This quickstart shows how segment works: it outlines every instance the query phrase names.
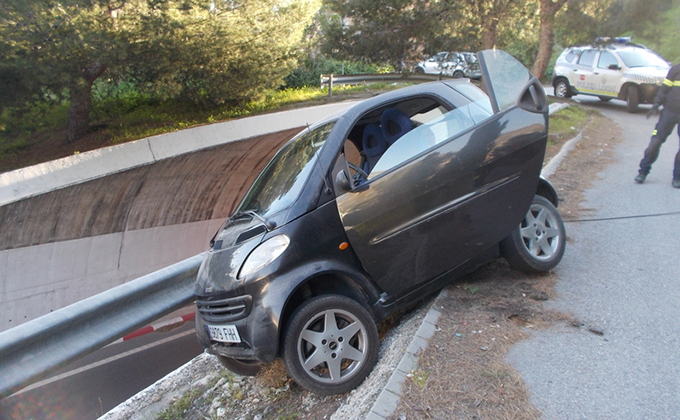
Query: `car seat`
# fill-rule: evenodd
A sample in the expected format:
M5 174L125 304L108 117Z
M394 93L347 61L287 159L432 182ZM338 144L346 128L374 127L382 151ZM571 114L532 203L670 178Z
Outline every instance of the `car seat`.
M413 128L413 123L409 117L403 112L395 108L388 108L382 113L381 120L381 126L384 137L388 144L388 146L392 144L399 138Z
M368 175L383 153L387 150L388 146L384 136L382 128L373 122L365 127L363 132L362 143L363 151L366 157L366 160L362 169L363 169Z

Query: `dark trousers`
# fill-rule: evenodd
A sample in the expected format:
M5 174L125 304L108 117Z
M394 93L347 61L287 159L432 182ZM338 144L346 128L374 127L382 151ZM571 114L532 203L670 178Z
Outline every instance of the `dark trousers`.
M646 175L650 172L653 163L657 160L661 146L672 132L676 125L678 125L678 134L680 137L680 115L664 108L661 113L658 123L657 123L649 144L640 163L639 173ZM680 179L680 149L676 155L673 174L673 179Z

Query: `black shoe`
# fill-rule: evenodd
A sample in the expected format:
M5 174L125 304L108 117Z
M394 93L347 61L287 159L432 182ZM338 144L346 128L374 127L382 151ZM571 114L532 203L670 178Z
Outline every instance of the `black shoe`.
M645 180L647 175L645 174L640 173L635 177L634 181L639 184L645 183L644 182ZM675 188L680 188L680 180L678 180L678 184L679 186ZM675 180L674 181L675 183Z
M674 178L672 182L672 186L675 188L680 188L680 178Z

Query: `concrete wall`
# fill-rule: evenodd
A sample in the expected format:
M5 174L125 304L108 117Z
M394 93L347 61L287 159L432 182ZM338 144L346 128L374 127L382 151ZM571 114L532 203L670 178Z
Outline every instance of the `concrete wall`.
M0 326L0 331L7 329L207 250L209 240L277 148L303 127L349 106L343 103L266 115L195 128L83 154L0 175ZM233 141L246 136L249 140ZM264 132L272 134L253 137Z
M0 332L126 282L157 270L207 250L209 241L224 220L212 220L201 222L137 230L0 251Z

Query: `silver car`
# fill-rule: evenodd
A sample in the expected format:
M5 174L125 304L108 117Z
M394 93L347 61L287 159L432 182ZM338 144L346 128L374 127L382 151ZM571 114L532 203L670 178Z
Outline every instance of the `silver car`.
M420 63L415 67L415 73L426 74L441 74L458 78L466 77L472 79L480 79L482 75L477 59L476 54L469 52L441 52Z
M552 84L555 90L555 97L568 98L577 94L596 96L602 100L619 99L626 101L628 112L637 112L639 104L652 103L657 92L669 70L670 64L654 52L641 45L633 44L630 38L598 38L594 45L566 48L557 60L552 77Z

